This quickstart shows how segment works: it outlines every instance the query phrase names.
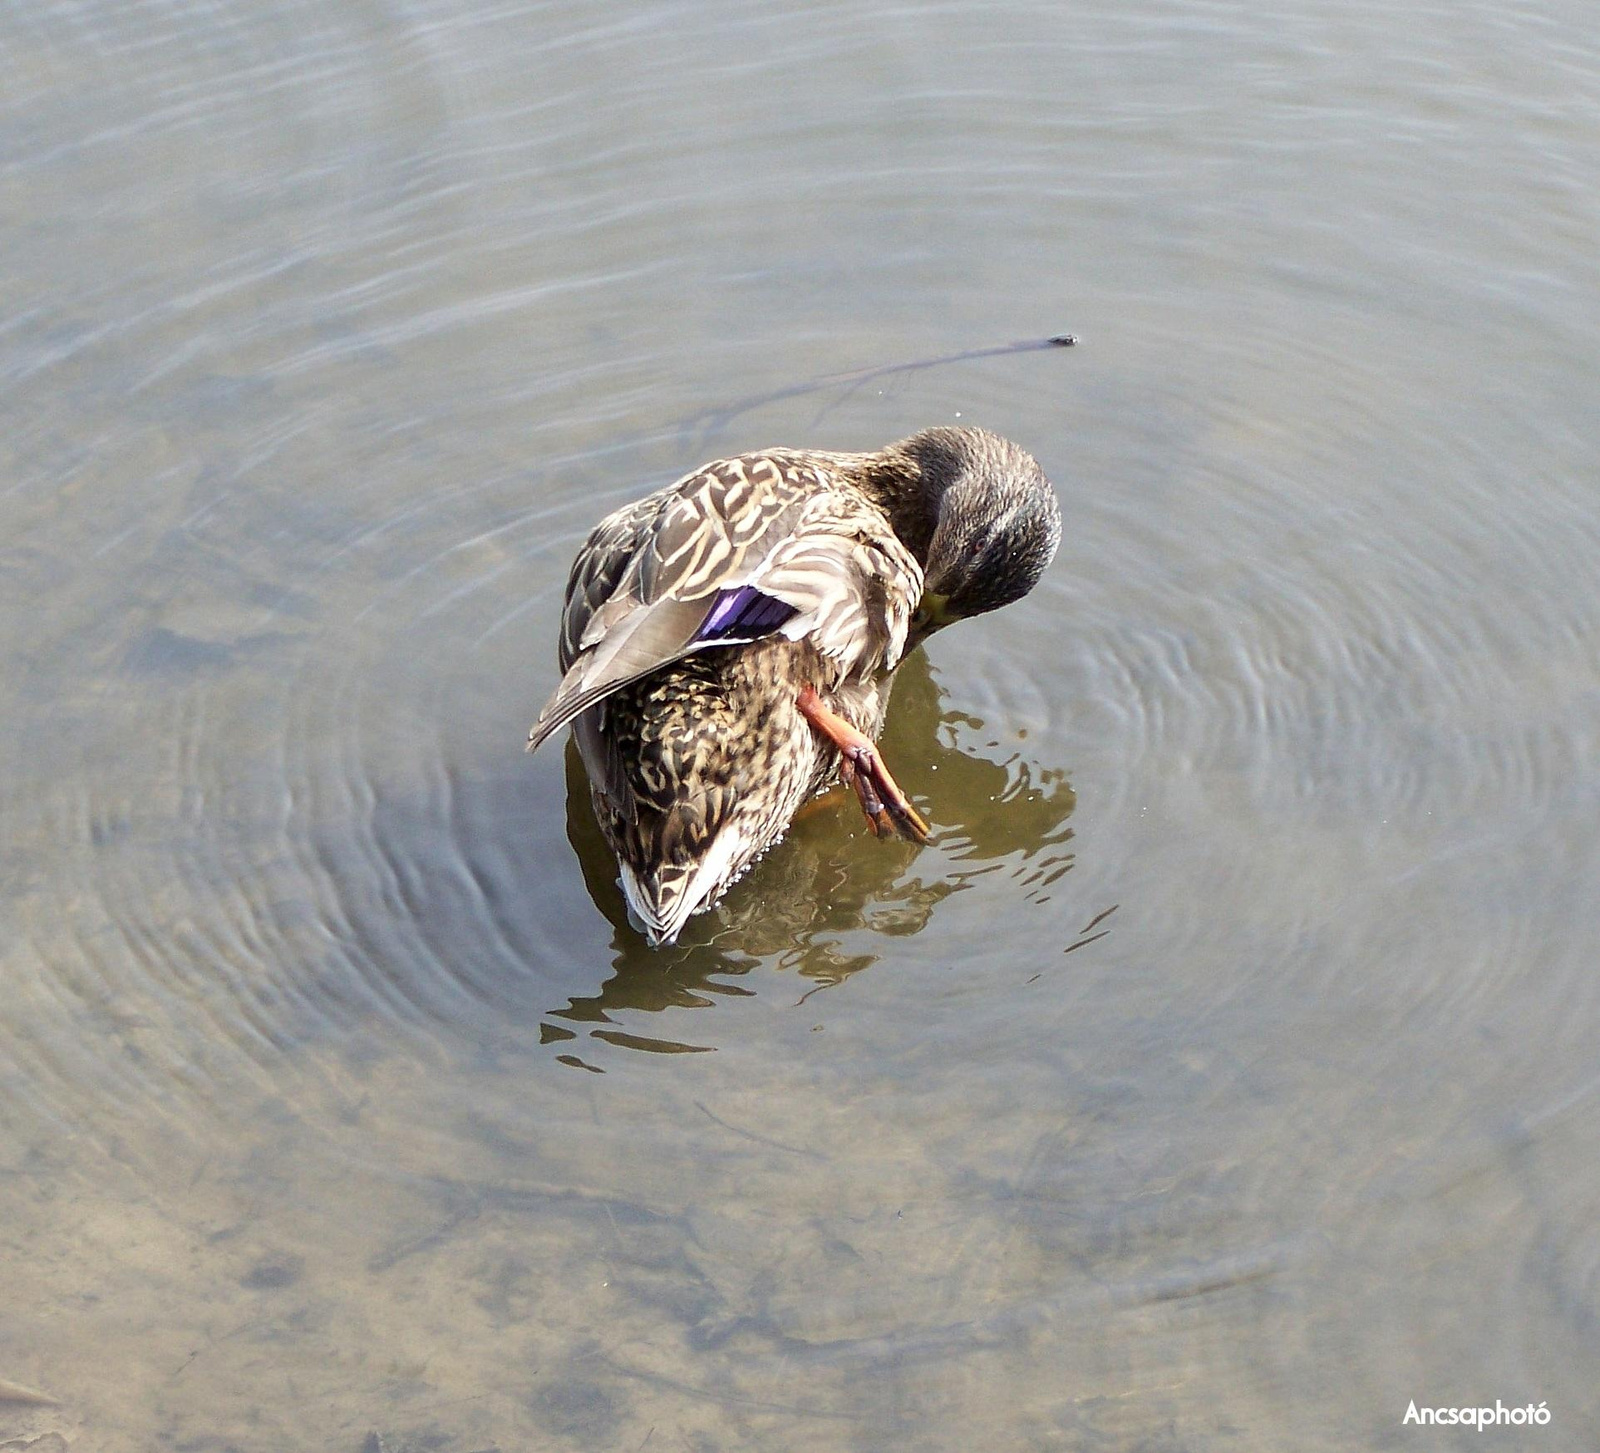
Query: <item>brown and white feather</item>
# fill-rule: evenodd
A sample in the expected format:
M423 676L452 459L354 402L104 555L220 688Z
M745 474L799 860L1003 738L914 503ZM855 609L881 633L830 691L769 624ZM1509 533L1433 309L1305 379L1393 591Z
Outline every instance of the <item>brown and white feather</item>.
M694 638L718 592L749 584L795 608L796 614L781 630L786 639L808 641L827 659L835 682L894 668L904 650L909 622L923 587L922 569L898 538L883 511L837 467L857 456L771 451L716 462L603 519L581 550L569 580L560 643L562 681L530 733L531 748L623 686L693 653L720 644Z

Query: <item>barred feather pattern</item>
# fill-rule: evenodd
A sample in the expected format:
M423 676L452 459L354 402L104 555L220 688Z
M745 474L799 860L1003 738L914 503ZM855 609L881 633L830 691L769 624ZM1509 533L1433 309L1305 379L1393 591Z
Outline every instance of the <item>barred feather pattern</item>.
M534 743L573 719L602 830L619 859L628 896L653 938L672 938L690 909L705 908L783 834L795 809L834 774L836 755L823 749L794 704L800 686L812 684L833 708L871 736L880 729L888 690L881 680L899 663L923 584L923 569L897 537L883 511L850 477L861 456L774 450L713 463L602 520L581 550L569 579L559 650L564 679L533 731ZM695 640L717 593L748 584L796 609L789 621L766 639L728 644ZM720 847L718 882L701 881L713 842Z
M621 866L628 897L655 937L669 937L691 912L709 907L783 836L796 810L835 775L838 754L823 746L796 706L797 686L825 675L827 663L809 645L774 639L731 650L703 651L620 691L576 722L576 737L589 774L597 819ZM889 693L887 681L852 683L829 697L834 707L870 736L880 730ZM709 854L718 841L724 846L724 870L708 883L701 876Z
M865 456L777 450L715 462L601 521L580 551L569 579L560 642L561 685L540 715L529 740L534 746L611 692L708 644L695 637L719 591L750 584L796 610L781 632L790 640L807 640L827 657L833 678L862 677L897 666L923 582L922 568L898 537L881 508L850 477Z

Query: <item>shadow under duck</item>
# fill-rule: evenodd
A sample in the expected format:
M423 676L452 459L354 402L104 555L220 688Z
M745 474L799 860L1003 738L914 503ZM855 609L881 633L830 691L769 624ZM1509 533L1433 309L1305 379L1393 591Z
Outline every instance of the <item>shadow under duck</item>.
M1008 440L976 428L935 427L868 454L771 449L713 462L603 519L579 552L568 581L559 647L563 679L529 734L529 751L572 722L601 830L618 860L624 894L652 946L673 942L690 916L708 907L784 834L797 808L837 774L855 789L872 832L926 841L928 827L875 752L893 673L904 655L939 627L1014 602L1031 590L1056 552L1062 526L1055 492L1032 456Z

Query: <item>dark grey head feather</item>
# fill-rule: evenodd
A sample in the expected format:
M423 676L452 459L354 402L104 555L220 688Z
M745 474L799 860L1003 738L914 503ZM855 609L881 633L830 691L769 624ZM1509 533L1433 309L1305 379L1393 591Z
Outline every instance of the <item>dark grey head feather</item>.
M1032 589L1056 553L1062 532L1057 494L1032 456L1009 440L977 428L933 427L884 450L883 454L901 464L891 516L898 531L924 567L926 592L940 601L943 620L985 613L1023 597Z

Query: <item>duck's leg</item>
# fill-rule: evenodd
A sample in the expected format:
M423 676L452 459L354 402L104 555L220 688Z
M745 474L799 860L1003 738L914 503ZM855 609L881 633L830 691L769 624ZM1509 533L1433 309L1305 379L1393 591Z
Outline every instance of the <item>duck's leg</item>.
M837 748L841 755L840 776L856 791L870 829L879 837L893 835L896 831L917 844L928 842L929 828L884 765L873 741L837 713L825 706L815 689L808 685L800 690L797 703L801 713L816 731Z

